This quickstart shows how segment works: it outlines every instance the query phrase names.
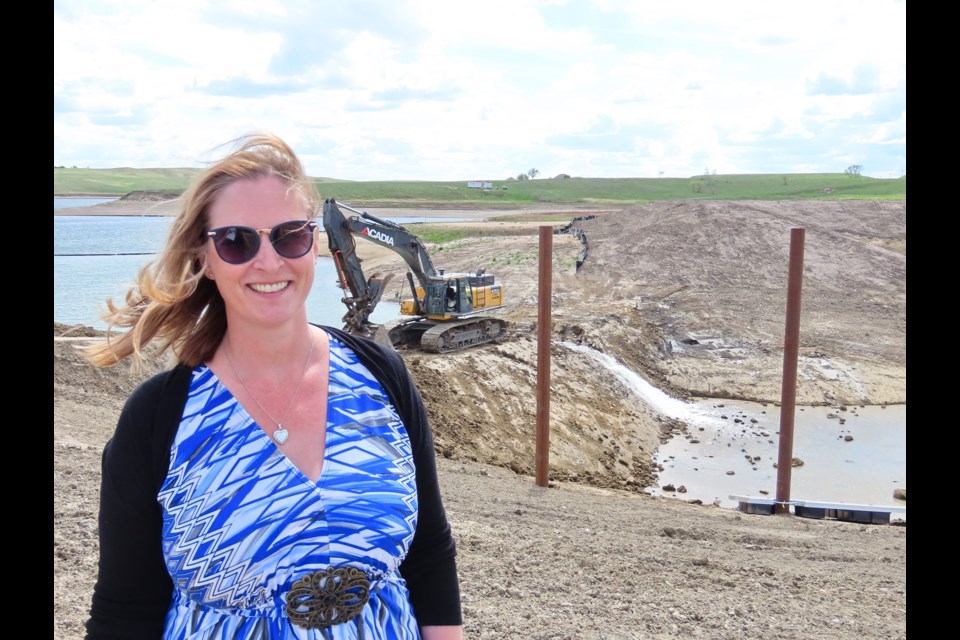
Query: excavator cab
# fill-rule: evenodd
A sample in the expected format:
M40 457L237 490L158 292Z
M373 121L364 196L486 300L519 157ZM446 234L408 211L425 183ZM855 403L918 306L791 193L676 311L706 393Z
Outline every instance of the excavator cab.
M503 293L501 285L495 283L492 275L480 273L476 274L458 273L443 275L436 279L427 281L425 287L416 286L415 299L409 298L401 302L400 314L406 316L423 316L433 320L449 320L473 314L480 311L489 310L503 305Z

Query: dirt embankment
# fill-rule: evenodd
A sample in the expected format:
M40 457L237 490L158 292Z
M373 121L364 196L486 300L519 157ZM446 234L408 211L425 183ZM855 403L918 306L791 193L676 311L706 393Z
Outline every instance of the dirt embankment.
M744 399L774 403L780 402L791 228L804 228L805 242L797 391L797 404L840 405L906 403L906 239L904 202L725 202L695 201L651 204L626 210L595 211L574 226L580 233L553 236L551 386L552 472L557 477L637 490L650 483L656 472L648 460L663 436L682 428L640 403L623 401L633 395L585 354L566 348L565 342L581 343L611 356L672 395ZM531 429L536 420L537 305L539 248L536 224L511 235L472 238L444 246L433 255L436 266L458 271L483 267L504 285L509 306L502 314L511 322L511 337L499 345L440 356L409 352L405 357L421 387L437 429L438 448L452 458L488 462L530 475L535 455ZM371 252L364 263L369 272L397 273L383 299L402 294L404 266L393 255ZM575 267L586 240L588 254L580 268Z

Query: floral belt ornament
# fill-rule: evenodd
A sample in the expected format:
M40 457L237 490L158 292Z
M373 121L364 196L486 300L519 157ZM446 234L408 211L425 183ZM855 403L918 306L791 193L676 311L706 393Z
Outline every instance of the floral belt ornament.
M359 614L370 598L370 581L362 571L354 567L330 567L309 574L296 581L286 596L286 612L292 623L305 628L324 628L351 620Z

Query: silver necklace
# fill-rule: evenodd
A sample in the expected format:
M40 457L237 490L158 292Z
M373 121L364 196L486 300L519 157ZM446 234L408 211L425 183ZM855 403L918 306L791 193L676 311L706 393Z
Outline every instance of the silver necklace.
M282 425L301 387L307 371L315 345L315 341L311 339L311 346L305 362L303 372L296 388L280 420L276 420L259 401L246 384L243 378L235 366L229 353L232 349L232 342L230 349L224 351L231 368L239 381L248 394L272 422L276 423L277 427L272 436L277 443L281 445L288 439L289 433Z

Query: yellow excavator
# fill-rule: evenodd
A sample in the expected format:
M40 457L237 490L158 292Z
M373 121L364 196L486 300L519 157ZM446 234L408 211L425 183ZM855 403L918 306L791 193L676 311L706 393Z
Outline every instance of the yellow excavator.
M395 348L411 347L434 353L442 353L494 342L506 335L506 320L482 314L503 306L503 286L482 269L471 273L446 273L435 268L421 240L402 225L375 216L329 198L324 201L323 221L331 256L336 266L340 286L345 292L342 302L348 307L343 319L345 331L383 341L387 339ZM355 241L358 237L385 247L399 254L410 268L406 276L412 296L400 302L401 320L384 333L384 326L369 321L392 275L381 278L378 273L366 278L357 255ZM346 216L341 207L356 215Z

